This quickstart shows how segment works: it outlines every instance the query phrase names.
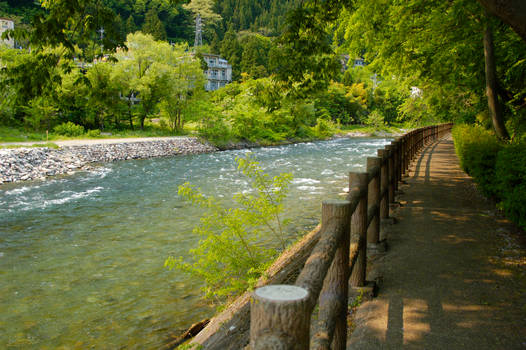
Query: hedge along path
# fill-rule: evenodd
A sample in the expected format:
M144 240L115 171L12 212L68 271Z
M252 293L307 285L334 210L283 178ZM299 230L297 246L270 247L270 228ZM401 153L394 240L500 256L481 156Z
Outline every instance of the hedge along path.
M425 147L412 164L399 198L403 205L397 211L398 224L390 227L388 234L389 252L375 264L374 274L382 278L378 298L365 302L358 310L354 321L356 326L348 341L348 349L526 349L526 250L509 222L494 215L494 204L487 201L477 191L471 179L460 169L451 138L449 137Z

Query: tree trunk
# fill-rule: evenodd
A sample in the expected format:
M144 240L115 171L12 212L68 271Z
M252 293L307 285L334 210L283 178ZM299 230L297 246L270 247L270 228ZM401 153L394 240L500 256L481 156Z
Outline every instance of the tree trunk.
M134 130L133 119L133 117L130 111L129 113L129 121L131 130Z
M114 121L116 129L120 129L120 123L119 118L117 113L115 113L114 116Z
M502 107L498 98L498 86L496 72L496 67L494 53L494 49L492 31L491 25L488 21L485 28L483 41L484 41L485 68L486 78L486 91L490 113L492 118L493 125L496 132L497 136L503 139L509 139L509 135L505 127L503 117Z
M141 130L144 130L144 124L146 116L141 116L140 119L140 126Z
M489 12L495 15L511 26L514 31L526 42L526 1L522 0L478 0Z

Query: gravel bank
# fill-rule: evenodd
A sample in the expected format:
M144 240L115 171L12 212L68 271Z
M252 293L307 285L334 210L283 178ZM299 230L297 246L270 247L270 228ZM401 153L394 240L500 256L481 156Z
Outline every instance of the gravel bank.
M191 137L180 137L167 140L161 140L120 143L108 143L65 146L59 149L35 148L0 149L0 185L6 183L39 179L62 174L72 174L76 171L88 169L91 163L106 162L134 159L141 159L157 157L164 157L178 155L203 153L216 151L216 148L208 144L201 143L198 139Z

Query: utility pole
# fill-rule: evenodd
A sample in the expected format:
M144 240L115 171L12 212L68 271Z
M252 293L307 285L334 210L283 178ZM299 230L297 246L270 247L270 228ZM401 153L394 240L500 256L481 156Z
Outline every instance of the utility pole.
M102 27L97 31L100 33L101 49L101 57L103 54L103 47L104 49L103 40L105 31L103 27Z

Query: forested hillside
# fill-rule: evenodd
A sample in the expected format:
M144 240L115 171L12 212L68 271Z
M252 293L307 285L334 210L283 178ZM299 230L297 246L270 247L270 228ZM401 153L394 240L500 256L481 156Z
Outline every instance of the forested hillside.
M153 0L100 0L101 5L109 7L115 14L114 21L123 38L129 33L139 30L153 35L155 38L175 42L186 41L192 44L194 37L194 13L185 7L187 1ZM281 27L285 20L285 15L299 0L264 0L260 1L244 0L219 0L217 1L204 1L213 3L213 11L221 16L221 20L213 23L205 23L205 29L204 42L221 41L230 26L236 31L248 30L270 36L279 35ZM0 2L0 16L14 18L19 23L29 24L33 16L39 12L43 12L42 8L33 0L5 0ZM221 46L215 43L215 47Z
M115 33L116 42L124 42L128 34L139 30L146 34L150 34L157 40L193 45L195 32L195 14L200 13L204 21L203 40L206 51L224 56L232 65L234 81L240 79L242 72L246 72L252 77L257 78L269 76L268 56L270 51L271 38L279 35L286 18L286 13L298 4L299 0L265 0L261 1L241 0L204 0L182 1L160 0L100 0L99 5L110 10L111 23L95 23L94 29L103 27L107 34ZM34 0L10 0L0 2L0 16L11 18L15 20L17 27L28 27L36 13L46 13ZM91 35L92 56L97 54L100 35L95 29ZM83 51L91 60L89 51ZM209 6L209 13L202 13ZM89 48L90 44L85 44L83 49Z

